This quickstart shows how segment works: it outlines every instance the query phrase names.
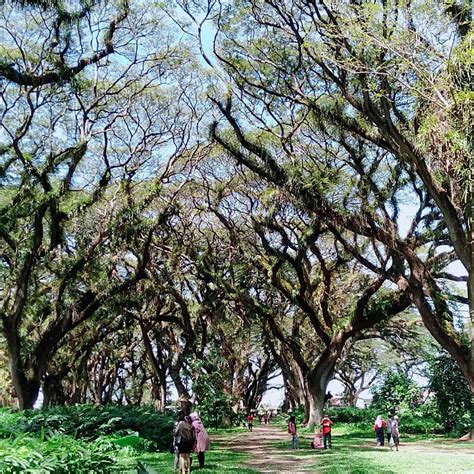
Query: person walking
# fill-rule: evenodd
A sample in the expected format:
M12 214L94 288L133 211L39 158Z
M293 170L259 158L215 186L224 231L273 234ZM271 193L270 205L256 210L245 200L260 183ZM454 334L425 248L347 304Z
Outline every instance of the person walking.
M179 468L179 455L177 443L179 441L175 434L176 429L179 422L180 421L176 421L173 428L173 440L170 447L170 453L174 454L173 471L174 471ZM182 412L184 417L184 412L179 411L181 412L178 412L178 420L180 415Z
M249 431L253 431L253 424L254 418L252 414L250 412L249 415L247 417L247 421L248 429Z
M393 414L389 414L388 417L386 424L386 428L387 442L390 447L391 438L392 434L392 422Z
M193 412L190 417L195 434L195 439L194 450L197 454L199 465L200 468L204 468L205 460L205 451L209 450L210 444L210 439L208 434L198 414Z
M395 447L397 452L398 450L400 433L399 435L399 423L398 421L399 419L397 415L395 415L392 424L392 443Z
M194 429L191 423L191 420L189 416L185 416L184 412L180 412L178 416L178 423L175 430L175 437L179 455L179 470L180 474L189 474L190 472L191 463L190 454L193 448L195 437Z
M332 422L328 416L324 415L320 423L322 427L323 439L324 449L331 449L331 432Z
M288 423L288 433L291 434L292 438L292 449L297 449L298 445L297 429L296 424L296 420L295 416L291 416Z
M386 426L386 422L383 420L381 415L378 415L375 421L374 426L374 430L376 435L377 447L384 446L384 429Z

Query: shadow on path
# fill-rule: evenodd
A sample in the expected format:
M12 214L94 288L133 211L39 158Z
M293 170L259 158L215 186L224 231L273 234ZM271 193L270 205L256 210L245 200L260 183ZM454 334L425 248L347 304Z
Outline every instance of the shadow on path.
M295 450L291 449L291 437L279 426L267 424L254 426L253 432L245 432L238 435L238 436L221 440L222 444L227 449L248 454L251 458L244 462L244 466L251 468L263 473L289 473L294 474L312 472L316 472L309 467L314 464L315 460L308 449ZM300 437L300 445L307 449L312 439ZM280 447L286 440L287 448L279 448L276 444L280 443Z

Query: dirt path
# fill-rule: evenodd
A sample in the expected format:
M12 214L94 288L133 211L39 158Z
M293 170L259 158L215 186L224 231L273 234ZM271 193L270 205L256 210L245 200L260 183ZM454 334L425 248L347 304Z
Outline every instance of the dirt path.
M294 455L296 451L291 449L291 437L279 426L269 424L267 425L258 425L254 427L252 432L245 432L235 437L222 440L227 449L235 451L243 452L250 455L250 459L242 465L257 470L262 473L289 473L293 474L310 472L314 473L314 469L310 469L310 465L314 465L314 459L310 459ZM311 440L300 437L300 443L307 447ZM286 446L279 447L274 444L279 442L284 443Z

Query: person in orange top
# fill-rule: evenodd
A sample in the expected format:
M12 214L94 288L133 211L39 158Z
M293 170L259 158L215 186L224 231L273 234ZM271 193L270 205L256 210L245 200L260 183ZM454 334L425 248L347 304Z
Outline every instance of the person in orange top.
M322 427L324 449L331 449L331 428L333 423L332 422L327 415L324 415L320 423Z

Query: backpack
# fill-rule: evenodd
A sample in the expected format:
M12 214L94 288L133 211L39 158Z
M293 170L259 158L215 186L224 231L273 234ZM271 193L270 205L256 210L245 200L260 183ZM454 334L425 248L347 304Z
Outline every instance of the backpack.
M195 438L194 431L193 427L187 423L183 423L180 428L179 431L179 435L182 441L192 442Z

